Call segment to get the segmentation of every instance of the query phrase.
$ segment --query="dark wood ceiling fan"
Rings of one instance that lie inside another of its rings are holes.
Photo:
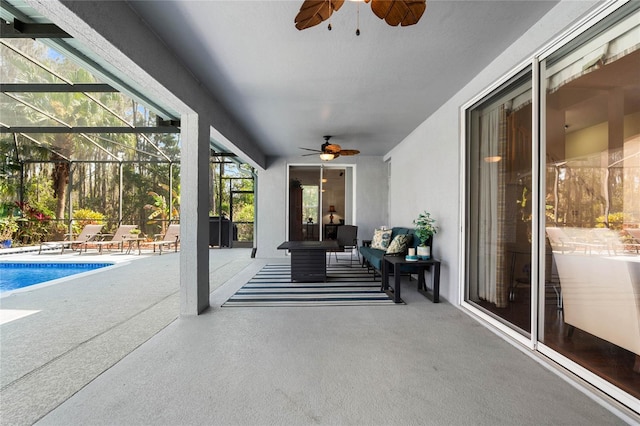
[[[340,145],[330,143],[329,141],[331,137],[327,135],[323,137],[325,141],[321,146],[320,150],[301,147],[301,149],[314,152],[310,154],[305,154],[301,156],[306,156],[319,155],[323,161],[329,161],[334,159],[342,155],[345,156],[356,155],[360,153],[360,150],[348,149],[342,149]]]
[[[426,0],[364,0],[365,3],[371,3],[371,8],[375,15],[384,20],[391,26],[407,26],[416,24],[422,16],[426,8]],[[317,25],[326,20],[331,16],[333,12],[339,10],[344,3],[344,0],[305,0],[301,7],[299,12],[295,18],[295,25],[298,30],[306,29]]]

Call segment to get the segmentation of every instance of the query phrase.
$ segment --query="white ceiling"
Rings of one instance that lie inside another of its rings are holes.
[[[266,155],[295,156],[305,153],[298,147],[318,148],[323,142],[322,135],[334,135],[331,141],[349,149],[358,149],[365,155],[384,155],[401,141],[442,104],[555,5],[558,1],[458,1],[428,0],[425,14],[417,25],[409,27],[391,27],[374,15],[367,3],[346,2],[331,18],[332,30],[328,32],[326,22],[301,32],[294,28],[294,19],[303,1],[210,1],[129,1],[130,5],[209,90],[225,104],[261,146]],[[361,36],[355,36],[359,8]],[[531,52],[522,52],[521,60]]]

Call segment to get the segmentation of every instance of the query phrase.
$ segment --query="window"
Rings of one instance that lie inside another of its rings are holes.
[[[315,185],[302,185],[303,219],[309,223],[318,223],[319,213],[319,186]]]

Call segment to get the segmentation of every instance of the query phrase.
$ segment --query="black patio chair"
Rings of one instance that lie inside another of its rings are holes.
[[[337,250],[332,250],[337,262],[339,261],[338,259],[337,252],[344,252],[348,250],[350,253],[350,263],[353,263],[353,250],[357,248],[357,233],[358,227],[354,225],[342,225],[337,227],[337,232],[336,239],[338,243],[339,247]],[[329,265],[331,261],[331,253],[329,253]]]

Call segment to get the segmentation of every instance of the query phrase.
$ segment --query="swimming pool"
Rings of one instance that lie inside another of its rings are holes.
[[[18,289],[42,283],[64,277],[114,265],[113,263],[59,263],[49,262],[45,263],[39,262],[0,262],[0,293]]]

